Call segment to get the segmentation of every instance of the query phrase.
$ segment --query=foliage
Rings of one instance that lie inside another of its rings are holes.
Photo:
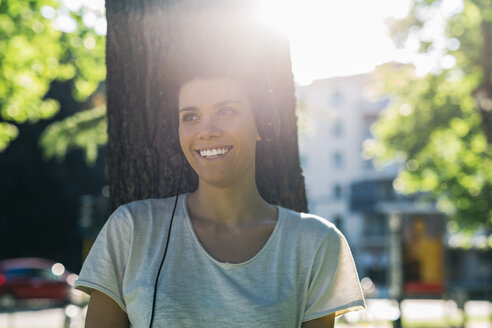
[[[104,53],[105,49],[105,38],[94,30],[93,25],[103,14],[85,6],[69,9],[58,1],[52,0],[34,0],[24,1],[0,0],[0,153],[18,136],[18,125],[26,122],[34,123],[41,119],[52,118],[59,110],[58,100],[46,98],[52,81],[69,81],[72,85],[72,97],[79,101],[83,101],[94,92],[105,77]],[[49,140],[54,140],[54,133],[52,129]],[[55,154],[48,150],[47,154]]]
[[[41,144],[45,151],[44,153],[45,157],[55,157],[60,160],[64,158],[66,154],[70,149],[77,148],[83,149],[85,153],[85,157],[88,164],[94,164],[97,157],[97,152],[98,146],[104,146],[107,142],[107,131],[106,110],[105,106],[100,106],[95,108],[77,113],[61,121],[53,123],[46,129],[41,138]]]
[[[439,49],[439,40],[429,40],[422,31],[432,21],[432,10],[442,5],[445,1],[422,0],[414,2],[408,17],[392,24],[392,36],[401,44],[406,38],[420,36],[421,45],[420,52],[441,51],[441,60],[455,60],[455,65],[439,68],[423,77],[419,77],[412,65],[386,64],[377,69],[373,87],[381,93],[391,94],[393,100],[373,128],[378,140],[366,144],[365,151],[373,156],[381,163],[393,158],[404,157],[405,163],[394,186],[404,192],[430,191],[438,200],[438,206],[450,215],[456,226],[463,230],[470,230],[480,227],[492,228],[492,146],[487,141],[488,128],[484,121],[486,117],[477,104],[476,91],[490,80],[490,68],[492,57],[487,57],[488,48],[483,27],[492,28],[492,1],[463,1],[463,6],[446,19],[446,48]]]

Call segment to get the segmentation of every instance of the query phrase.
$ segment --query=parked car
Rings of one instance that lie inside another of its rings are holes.
[[[73,294],[72,289],[73,284],[77,277],[75,274],[68,272],[62,264],[50,260],[39,258],[18,258],[0,261],[0,308],[7,308],[26,303],[39,301],[48,302],[51,304],[66,304],[70,302]]]

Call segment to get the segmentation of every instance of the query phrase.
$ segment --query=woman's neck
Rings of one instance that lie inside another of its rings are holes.
[[[243,184],[225,188],[213,186],[205,183],[200,183],[199,188],[188,197],[187,204],[190,214],[192,218],[209,221],[215,224],[229,226],[237,226],[241,225],[268,221],[276,219],[276,209],[265,201],[260,195],[257,189],[255,182],[253,180],[252,184],[246,185]]]

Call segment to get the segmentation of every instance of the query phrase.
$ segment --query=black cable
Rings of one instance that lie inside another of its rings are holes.
[[[157,292],[158,283],[160,275],[166,255],[169,243],[172,224],[176,208],[179,195],[179,185],[178,188],[178,193],[176,194],[173,211],[171,216],[166,242],[164,253],[160,263],[155,282],[154,289],[152,304],[151,316],[149,326],[149,328],[151,328],[153,323],[155,311],[156,298]]]
[[[171,217],[165,246],[164,253],[159,266],[155,282],[152,303],[151,316],[149,326],[151,328],[153,323],[155,311],[157,291],[158,284],[160,275],[167,252],[170,238],[171,236],[171,230],[177,204],[179,196],[183,175],[183,157],[181,157],[181,168],[179,176],[179,181],[177,185],[174,205]]]

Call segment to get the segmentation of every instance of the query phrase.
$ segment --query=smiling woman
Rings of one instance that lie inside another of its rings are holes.
[[[247,96],[240,86],[229,78],[216,78],[211,80],[196,79],[183,85],[179,95],[180,118],[179,127],[179,137],[182,150],[187,160],[198,175],[200,185],[208,184],[215,185],[227,185],[238,179],[242,179],[242,183],[255,180],[255,172],[254,168],[256,143],[260,137],[257,130],[254,116]]]
[[[266,202],[259,194],[255,181],[255,147],[261,140],[247,94],[237,81],[230,77],[202,78],[198,77],[183,84],[179,93],[179,139],[184,155],[199,177],[198,190],[177,197],[178,207],[172,198],[138,201],[120,207],[106,224],[84,265],[76,287],[88,292],[94,290],[87,314],[87,327],[95,327],[103,321],[106,328],[121,325],[165,327],[169,326],[196,327],[333,327],[335,316],[365,306],[350,250],[344,237],[332,224],[317,216],[295,212]],[[148,274],[148,267],[159,267],[154,245],[160,245],[164,237],[169,243],[169,250],[166,245],[164,270],[157,273],[158,282],[153,290],[154,276]],[[149,323],[149,309],[153,309]]]
[[[176,85],[177,106],[173,110],[181,151],[199,179],[196,189],[172,197],[141,200],[122,205],[114,212],[102,230],[85,262],[76,287],[91,294],[87,317],[87,327],[175,327],[332,327],[336,316],[365,306],[352,256],[346,240],[333,224],[318,216],[294,211],[266,201],[256,184],[267,184],[257,172],[257,160],[272,161],[274,156],[261,150],[274,149],[276,154],[283,154],[275,139],[274,112],[282,110],[273,99],[273,77],[264,55],[265,49],[254,47],[240,38],[225,38],[223,33],[231,33],[230,26],[208,33],[201,43],[194,39],[203,32],[198,29],[194,31],[191,19],[187,27],[193,30],[187,50],[181,52],[173,81]],[[281,195],[286,190],[274,189],[275,194]]]

